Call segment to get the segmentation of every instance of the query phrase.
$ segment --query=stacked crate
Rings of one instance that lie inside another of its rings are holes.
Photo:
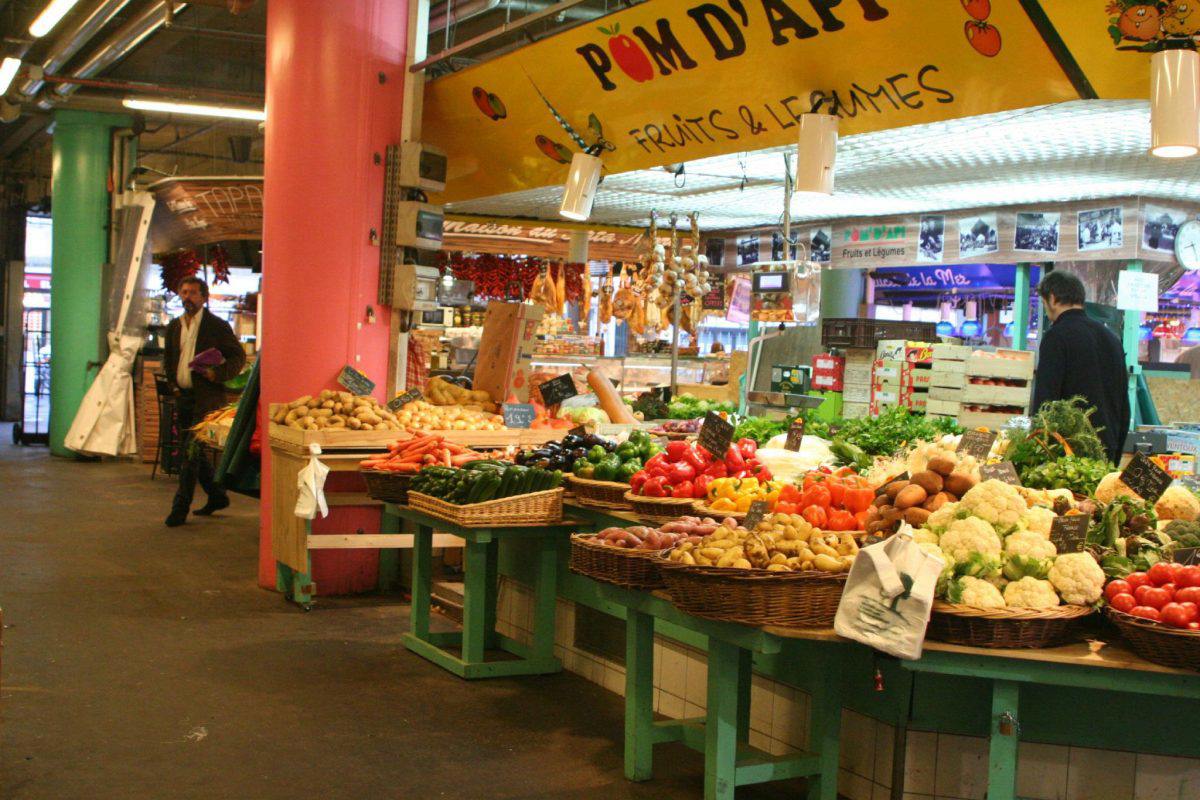
[[[926,411],[929,394],[932,359],[932,343],[903,340],[883,340],[877,345],[876,356],[872,371],[872,387],[870,409],[871,415],[877,415],[889,407],[899,406],[918,411]]]
[[[963,387],[965,382],[966,362],[971,352],[971,348],[961,345],[939,343],[934,345],[932,351],[933,356],[927,414],[931,416],[957,419],[961,411]]]
[[[816,391],[827,392],[842,392],[844,383],[845,358],[829,353],[823,353],[813,357],[812,361],[811,382],[811,388]]]
[[[842,385],[842,395],[843,401],[842,416],[848,419],[864,417],[869,414],[872,388],[872,373],[875,354],[874,349],[856,348],[845,349]]]
[[[975,350],[967,357],[959,418],[960,424],[968,428],[984,427],[999,431],[1013,417],[1029,413],[1034,373],[1034,353],[1026,351],[998,349],[994,351]]]

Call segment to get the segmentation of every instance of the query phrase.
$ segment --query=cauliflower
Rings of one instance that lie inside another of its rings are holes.
[[[1035,608],[1047,608],[1059,605],[1059,598],[1053,586],[1049,581],[1041,580],[1031,577],[1024,577],[1019,580],[1009,583],[1004,589],[1003,596],[1007,606]]]
[[[1106,577],[1102,569],[1092,556],[1085,552],[1075,552],[1061,555],[1056,558],[1048,574],[1049,581],[1059,593],[1065,603],[1075,605],[1090,605],[1100,598]]]
[[[934,542],[917,540],[915,536],[913,540],[917,542],[919,549],[928,554],[936,557],[946,563],[948,560],[938,545],[935,540]]]
[[[953,521],[958,518],[959,508],[958,503],[945,503],[926,520],[925,527],[930,530],[936,533],[943,533]]]
[[[1041,506],[1032,506],[1026,513],[1018,528],[1040,535],[1043,539],[1049,539],[1051,528],[1056,515],[1051,509]]]
[[[1117,496],[1125,496],[1139,500],[1143,499],[1120,479],[1120,472],[1111,472],[1101,479],[1094,493],[1096,500],[1105,504],[1111,503]]]
[[[977,552],[986,556],[999,557],[1001,552],[1001,541],[996,532],[987,521],[978,517],[968,517],[954,520],[947,528],[940,538],[940,547],[953,562],[966,561],[972,553]]]
[[[1003,608],[1006,604],[1003,596],[998,588],[987,581],[965,575],[949,584],[946,597],[949,602],[983,608]]]
[[[1018,530],[1005,538],[1003,547],[1005,554],[1027,556],[1040,559],[1053,558],[1057,553],[1056,546],[1050,540],[1031,530]]]
[[[1005,560],[1003,568],[1003,575],[1010,580],[1018,580],[1025,577],[1030,577],[1038,579],[1046,579],[1052,564],[1052,559],[1045,559],[1024,555],[1008,555]]]
[[[1177,519],[1187,521],[1195,521],[1200,515],[1200,500],[1188,489],[1175,483],[1167,488],[1155,505],[1155,512],[1161,520],[1170,520]]]
[[[938,552],[939,557],[941,557],[940,550],[938,546],[939,540],[939,534],[929,529],[922,528],[914,532],[913,537],[914,542],[921,544],[931,544]]]
[[[1011,485],[995,479],[991,479],[978,484],[967,492],[960,500],[959,507],[989,522],[1000,532],[1007,533],[1015,528],[1027,510],[1027,504],[1016,488]]]

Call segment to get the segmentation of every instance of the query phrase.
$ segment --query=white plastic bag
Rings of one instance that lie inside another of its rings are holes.
[[[329,469],[318,457],[322,451],[318,444],[310,444],[310,460],[298,473],[297,482],[298,494],[294,512],[297,517],[310,520],[316,518],[318,509],[322,517],[328,517],[328,508],[323,489]]]
[[[943,560],[921,549],[912,538],[911,527],[905,524],[899,532],[886,540],[863,548],[853,564],[835,618],[835,631],[840,636],[860,642],[878,650],[903,659],[920,659],[938,577],[944,565]]]

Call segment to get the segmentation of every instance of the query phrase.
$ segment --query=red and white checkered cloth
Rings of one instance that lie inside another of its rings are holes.
[[[419,337],[410,335],[408,339],[407,366],[406,389],[418,388],[424,391],[428,378],[428,367],[429,361],[426,349]]]

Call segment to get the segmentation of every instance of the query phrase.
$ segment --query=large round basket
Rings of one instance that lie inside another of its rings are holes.
[[[807,628],[832,626],[846,581],[846,573],[806,572],[770,572],[765,570],[710,567],[679,564],[664,557],[659,558],[660,571],[673,603],[684,612],[706,618],[755,626],[768,625]]]
[[[632,507],[625,498],[625,494],[630,491],[630,484],[626,483],[586,479],[571,475],[569,479],[569,484],[575,495],[577,502],[586,506],[619,510],[626,510]]]
[[[665,522],[675,520],[681,516],[690,514],[693,509],[694,499],[690,498],[660,498],[635,495],[632,491],[626,491],[623,498],[637,515],[645,519],[661,522]]]
[[[412,474],[381,470],[360,470],[365,481],[368,497],[383,502],[404,505],[408,502],[408,490]]]
[[[658,551],[627,549],[616,547],[598,542],[595,534],[573,534],[571,538],[571,549],[569,566],[572,571],[600,581],[632,589],[654,589],[664,586],[659,567]]]
[[[1088,606],[1062,605],[1050,608],[983,608],[935,601],[927,631],[928,638],[955,644],[986,648],[1046,648],[1068,643],[1077,637],[1078,623],[1093,611]]]
[[[704,500],[698,500],[694,502],[693,509],[695,513],[703,517],[709,517],[719,521],[723,520],[730,517],[735,519],[739,524],[744,522],[748,512],[734,511],[722,511],[713,509],[706,505]]]
[[[1200,632],[1177,629],[1158,622],[1137,617],[1109,608],[1107,612],[1110,620],[1114,623],[1133,651],[1139,656],[1149,661],[1166,666],[1200,671]]]

